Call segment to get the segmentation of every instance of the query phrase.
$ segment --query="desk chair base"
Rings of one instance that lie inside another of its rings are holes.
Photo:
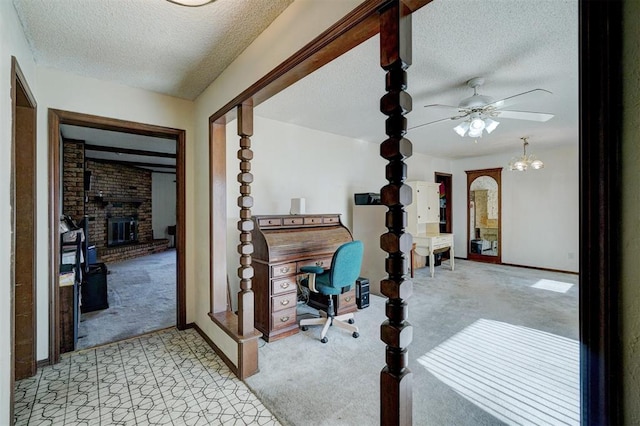
[[[329,340],[326,336],[329,326],[335,325],[352,333],[352,337],[357,338],[359,337],[358,326],[352,325],[354,322],[354,313],[349,313],[333,317],[329,317],[324,311],[320,311],[321,316],[320,318],[302,319],[299,324],[302,331],[306,331],[310,325],[323,325],[323,328],[321,332],[321,342],[326,344]]]

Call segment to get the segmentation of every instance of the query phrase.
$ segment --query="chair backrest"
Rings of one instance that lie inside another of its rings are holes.
[[[363,256],[363,243],[357,240],[343,244],[337,249],[333,256],[330,274],[330,282],[332,287],[337,288],[341,288],[350,286],[354,284],[360,274]]]

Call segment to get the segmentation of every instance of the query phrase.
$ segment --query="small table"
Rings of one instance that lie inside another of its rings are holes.
[[[413,259],[413,252],[414,252],[422,256],[429,256],[429,261],[430,275],[434,278],[435,270],[434,265],[435,261],[434,256],[434,252],[443,249],[450,249],[450,260],[451,270],[454,271],[454,249],[453,234],[440,233],[442,234],[420,234],[413,236],[414,246],[413,244],[411,263],[412,268],[411,275],[413,277],[414,264]]]

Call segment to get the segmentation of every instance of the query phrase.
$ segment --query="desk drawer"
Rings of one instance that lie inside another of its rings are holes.
[[[290,217],[287,217],[283,218],[283,223],[285,226],[302,225],[304,222],[303,218],[301,217],[292,218]]]
[[[271,330],[277,330],[292,325],[296,323],[296,309],[295,304],[292,308],[285,310],[272,313],[271,317],[272,321],[272,325]]]
[[[271,268],[271,277],[276,278],[285,276],[290,275],[296,272],[296,262],[292,262],[287,264],[273,265]]]
[[[288,278],[278,279],[272,281],[272,285],[271,294],[273,295],[277,295],[288,292],[293,291],[293,289],[296,289],[296,284],[295,277],[290,277]]]
[[[272,312],[280,311],[291,308],[296,306],[297,298],[297,292],[293,292],[277,296],[272,297],[271,301],[272,305]]]
[[[332,257],[325,257],[327,258],[322,258],[312,259],[305,261],[297,262],[297,271],[300,272],[300,269],[304,266],[318,266],[323,268],[326,269],[330,268],[331,265]]]
[[[258,222],[260,227],[279,226],[280,226],[282,222],[282,218],[262,218],[258,220]]]
[[[432,240],[432,250],[439,249],[439,248],[448,247],[452,245],[452,239],[449,237],[433,237]]]
[[[338,298],[337,302],[338,310],[337,315],[341,315],[345,313],[352,312],[356,310],[355,284],[354,283],[351,290],[345,293],[341,294],[337,296]]]
[[[339,223],[339,217],[335,216],[336,217],[324,217],[323,219],[323,223]]]
[[[323,222],[323,218],[321,217],[305,217],[304,219],[304,223],[305,225],[312,224],[322,224]]]

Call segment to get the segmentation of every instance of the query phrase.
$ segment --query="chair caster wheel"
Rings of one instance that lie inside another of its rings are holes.
[[[328,342],[328,338],[326,337],[325,337],[321,339],[321,343],[326,343]]]
[[[348,318],[348,323],[350,324],[354,324],[355,322],[356,321],[352,318],[350,318],[349,320]]]
[[[301,326],[301,330],[303,331],[307,331],[308,329],[308,327],[306,326]]]
[[[357,338],[359,337],[359,333],[357,332],[355,332],[352,334],[353,338]]]

